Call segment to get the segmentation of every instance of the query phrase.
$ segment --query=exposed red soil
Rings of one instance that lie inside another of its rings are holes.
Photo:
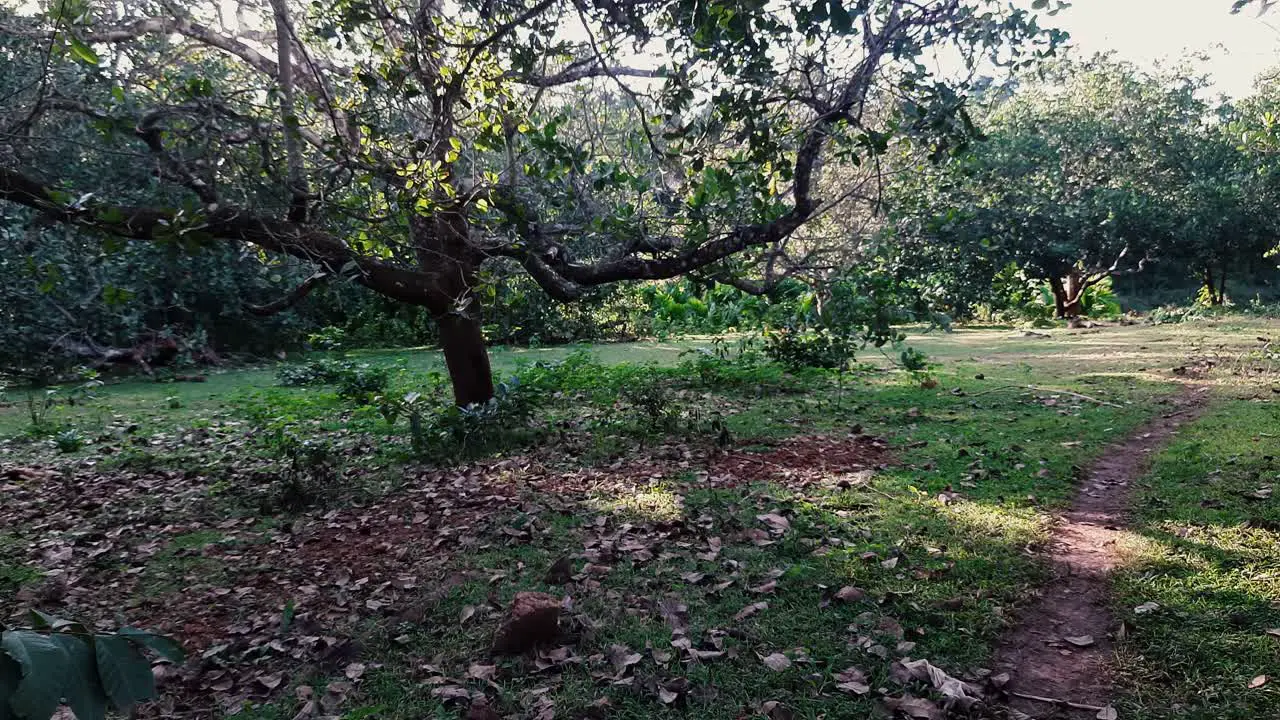
[[[1111,662],[1113,657],[1111,637],[1114,621],[1109,607],[1110,575],[1120,561],[1116,543],[1124,532],[1133,484],[1147,468],[1152,453],[1164,446],[1182,425],[1194,419],[1203,409],[1206,388],[1190,388],[1169,402],[1170,408],[1125,439],[1107,448],[1088,470],[1072,506],[1057,525],[1048,553],[1056,574],[1032,605],[1019,613],[1017,625],[1005,635],[996,653],[995,671],[1010,673],[1009,691],[1090,706],[1107,707],[1113,695]],[[1054,705],[1013,695],[1009,706],[1038,718],[1052,712],[1055,717],[1094,717],[1098,711]]]

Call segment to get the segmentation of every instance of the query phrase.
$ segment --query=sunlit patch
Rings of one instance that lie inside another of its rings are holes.
[[[652,487],[621,496],[589,498],[586,502],[587,507],[602,512],[621,515],[630,519],[649,522],[671,522],[681,519],[685,512],[683,496],[679,495],[664,487]]]
[[[1032,545],[1047,540],[1052,520],[1050,516],[1030,508],[1017,508],[962,501],[948,505],[945,511],[956,523],[959,536],[973,538],[999,538],[1002,542]]]

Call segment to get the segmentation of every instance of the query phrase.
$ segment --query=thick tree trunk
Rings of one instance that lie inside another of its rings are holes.
[[[1085,278],[1082,273],[1073,268],[1064,279],[1064,292],[1065,296],[1062,305],[1062,313],[1058,317],[1069,318],[1079,317],[1082,313],[1082,301],[1084,289]]]
[[[449,313],[437,318],[441,346],[454,391],[455,400],[459,406],[484,403],[494,396],[494,388],[489,357],[479,320],[469,314]]]
[[[1067,311],[1069,296],[1061,278],[1054,277],[1049,280],[1051,292],[1053,297],[1055,308],[1055,318],[1068,318]]]

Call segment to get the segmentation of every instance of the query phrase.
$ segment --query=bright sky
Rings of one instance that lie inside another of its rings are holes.
[[[1072,7],[1042,22],[1069,31],[1076,46],[1087,54],[1113,50],[1122,58],[1147,67],[1160,59],[1177,59],[1187,51],[1209,53],[1212,57],[1208,64],[1196,66],[1211,77],[1217,91],[1236,97],[1250,94],[1255,76],[1280,64],[1280,6],[1259,18],[1256,10],[1246,10],[1236,15],[1230,13],[1231,0],[1074,0]]]

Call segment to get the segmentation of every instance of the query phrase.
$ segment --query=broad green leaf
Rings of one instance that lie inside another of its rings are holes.
[[[97,636],[94,643],[95,655],[102,686],[115,709],[127,714],[136,703],[154,697],[155,691],[154,678],[149,664],[129,640],[119,636]]]
[[[73,55],[85,63],[96,66],[100,64],[100,59],[94,50],[77,38],[70,37],[70,49]]]
[[[13,712],[10,705],[10,699],[16,691],[21,679],[21,673],[19,665],[5,653],[0,652],[0,720],[16,720],[16,716]]]
[[[47,636],[27,630],[6,631],[0,641],[0,648],[22,667],[22,679],[9,701],[10,708],[18,715],[29,720],[46,720],[55,713],[64,694],[66,680],[70,670],[70,662],[64,650]]]
[[[59,633],[52,636],[52,640],[62,648],[69,658],[71,669],[66,678],[65,697],[68,704],[79,720],[101,720],[105,717],[107,700],[103,692],[99,678],[95,656],[89,644],[81,638],[73,635]]]
[[[185,653],[179,644],[171,638],[148,631],[126,626],[119,629],[118,634],[131,640],[146,646],[174,664],[181,664],[185,659]]]

